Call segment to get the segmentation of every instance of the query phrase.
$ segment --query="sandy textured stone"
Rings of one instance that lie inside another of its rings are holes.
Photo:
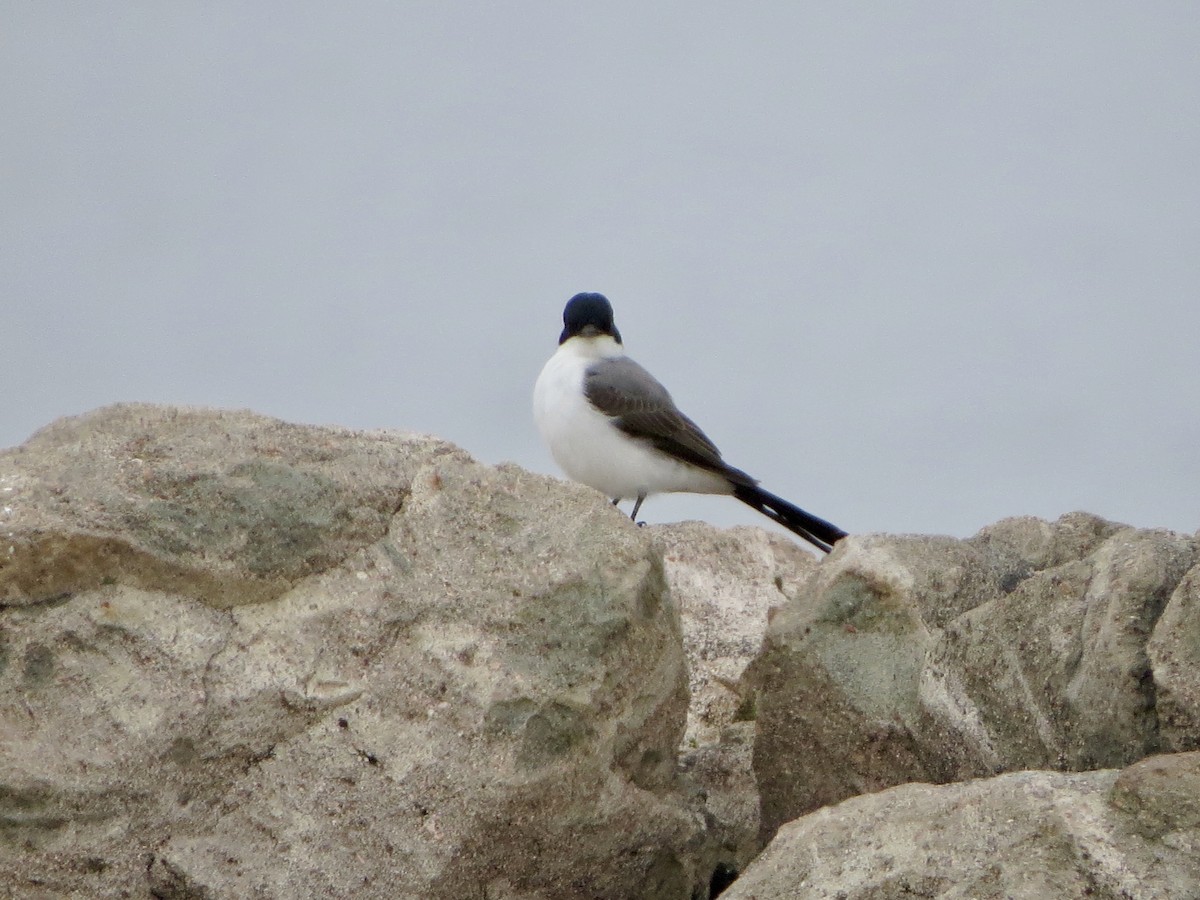
[[[429,438],[293,426],[250,414],[124,406],[55,424],[0,460],[11,507],[8,560],[0,575],[0,858],[0,894],[85,897],[684,897],[707,880],[704,815],[675,774],[688,697],[679,620],[651,537],[586,491],[509,467],[483,467],[452,446]]]
[[[1200,820],[1196,815],[1196,783],[1200,753],[1154,758],[1126,769],[1070,774],[1022,771],[989,779],[942,786],[911,784],[860,797],[814,812],[782,827],[767,849],[721,898],[725,900],[889,900],[916,896],[949,900],[1045,900],[1049,898],[1099,897],[1138,900],[1181,900],[1200,896]]]
[[[764,837],[769,837],[780,824],[817,807],[904,781],[933,779],[939,757],[928,759],[915,735],[923,714],[918,697],[925,656],[938,638],[938,623],[951,621],[965,609],[1000,592],[1000,577],[989,569],[981,551],[949,538],[852,537],[845,539],[771,622],[763,652],[753,665],[752,678],[758,689],[758,725],[754,761],[760,787]]]
[[[392,436],[293,425],[244,413],[124,404],[52,423],[20,447],[5,453],[0,471],[0,536],[0,601],[6,605],[44,602],[117,580],[146,589],[186,594],[213,606],[223,607],[275,598],[302,579],[332,567],[353,551],[381,539],[408,492],[407,479],[424,455],[449,449],[434,439],[411,435],[401,442]]]
[[[690,675],[691,701],[680,764],[705,799],[709,831],[717,854],[706,867],[716,873],[716,884],[742,870],[760,847],[759,797],[752,767],[754,695],[742,682],[746,667],[759,652],[770,613],[784,604],[818,564],[818,559],[790,538],[747,527],[722,530],[697,521],[649,528],[661,550],[667,583],[682,613],[684,640]]]
[[[1119,766],[1164,749],[1160,738],[1154,676],[1147,653],[1147,642],[1173,591],[1197,558],[1196,542],[1190,537],[1164,532],[1127,529],[1115,533],[1084,557],[1037,572],[1010,593],[974,609],[947,628],[929,662],[926,696],[943,725],[958,733],[968,765],[982,769],[1047,768],[1074,770]]]
[[[907,781],[943,782],[1025,768],[1083,769],[1122,765],[1164,749],[1193,749],[1197,744],[1162,742],[1147,641],[1177,585],[1200,556],[1195,538],[1161,531],[1136,531],[1078,513],[1051,524],[1025,519],[996,524],[973,539],[852,537],[844,541],[771,622],[763,654],[752,665],[759,711],[754,763],[761,790],[764,838],[784,822],[826,804]],[[1188,674],[1180,674],[1176,719],[1186,720]],[[1186,656],[1187,628],[1179,628],[1173,652]]]
[[[1200,567],[1193,567],[1180,583],[1155,626],[1146,648],[1152,669],[1159,734],[1165,748],[1177,751],[1200,747]]]
[[[1124,769],[1113,785],[1110,800],[1113,806],[1130,816],[1132,828],[1146,838],[1157,839],[1194,853],[1200,850],[1200,752],[1149,757]]]
[[[971,544],[985,551],[994,562],[1014,576],[1004,588],[1005,593],[1012,590],[1021,578],[1027,577],[1032,573],[1086,557],[1097,549],[1103,542],[1126,526],[1083,512],[1067,513],[1053,522],[1029,516],[1007,518],[984,528],[970,540]]]
[[[817,558],[787,538],[749,527],[722,530],[697,521],[649,528],[661,549],[667,582],[681,609],[692,699],[684,748],[694,748],[717,742],[722,728],[745,716],[746,696],[740,683],[744,670],[760,651],[769,615],[784,604],[817,565]]]
[[[247,413],[124,405],[56,423],[0,457],[0,895],[27,898],[417,898],[705,900],[745,871],[728,896],[1158,897],[1195,883],[1197,756],[1153,756],[1131,766],[1074,776],[1035,771],[943,788],[920,785],[872,793],[911,780],[946,782],[1020,768],[1118,767],[1164,749],[1195,750],[1200,739],[1197,537],[1127,528],[1086,514],[999,522],[969,540],[853,535],[822,559],[759,529],[718,530],[696,523],[640,529],[593,491],[504,466],[486,467],[434,437],[297,426]],[[786,825],[759,862],[750,860],[780,825]]]

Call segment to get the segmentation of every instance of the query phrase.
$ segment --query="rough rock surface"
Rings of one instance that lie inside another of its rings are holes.
[[[1077,770],[1121,766],[1162,750],[1196,749],[1198,682],[1194,576],[1184,577],[1200,558],[1197,538],[1163,531],[1138,531],[1080,513],[1051,524],[1028,518],[1003,521],[968,540],[872,536],[847,538],[771,622],[763,652],[753,665],[759,712],[754,762],[761,794],[764,838],[786,821],[848,797],[911,781],[946,782],[1022,769]],[[1165,717],[1158,714],[1159,677],[1170,695]]]
[[[692,701],[683,745],[689,750],[718,741],[722,730],[732,722],[746,720],[748,698],[741,682],[745,669],[760,651],[768,618],[788,601],[817,566],[817,558],[787,538],[749,526],[722,530],[697,521],[650,527],[661,549],[668,586],[680,601]]]
[[[125,405],[58,422],[0,458],[0,855],[0,892],[23,897],[414,897],[684,897],[708,879],[703,815],[677,786],[676,754],[685,724],[687,689],[679,621],[651,538],[587,491],[507,467],[483,467],[450,445],[424,437],[296,427],[252,414]]]
[[[433,437],[295,426],[247,413],[124,405],[56,423],[0,457],[0,898],[414,898],[707,900],[734,880],[729,897],[1200,897],[1198,816],[1200,720],[1200,551],[1196,536],[1135,530],[1088,515],[1002,521],[970,539],[851,536],[823,561],[759,529],[718,530],[697,523],[639,528],[592,491],[504,466],[488,467]]]
[[[787,538],[755,528],[744,527],[722,530],[697,521],[649,528],[662,552],[666,581],[681,610],[685,649],[689,666],[691,699],[680,764],[704,797],[709,833],[717,848],[714,867],[729,876],[742,870],[760,847],[759,799],[752,764],[754,733],[754,693],[743,685],[744,671],[760,650],[769,615],[787,602],[818,563],[817,558]],[[719,871],[715,876],[716,887],[723,881]]]
[[[1200,753],[1152,757],[1124,769],[1072,774],[1027,771],[945,786],[907,785],[856,798],[819,810],[782,827],[768,848],[734,884],[721,900],[819,900],[884,900],[915,897],[990,900],[1041,900],[1084,897],[1138,900],[1183,900],[1200,896]]]
[[[1200,568],[1193,568],[1176,589],[1156,625],[1146,645],[1153,675],[1159,736],[1164,748],[1176,751],[1200,747]]]

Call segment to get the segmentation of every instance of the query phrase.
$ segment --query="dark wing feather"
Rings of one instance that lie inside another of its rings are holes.
[[[757,483],[745,473],[724,463],[719,450],[695,423],[678,410],[668,391],[644,368],[628,357],[598,361],[586,371],[584,383],[585,396],[598,411],[614,419],[614,424],[632,437],[646,441],[666,454],[704,469],[721,473],[737,483],[752,484]]]

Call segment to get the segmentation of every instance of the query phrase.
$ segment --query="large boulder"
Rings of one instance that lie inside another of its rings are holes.
[[[1154,696],[1159,737],[1165,749],[1178,751],[1200,746],[1200,568],[1193,568],[1179,584],[1155,626],[1146,647],[1153,675]]]
[[[1200,752],[1148,758],[1125,769],[1072,774],[1026,771],[945,786],[910,784],[855,798],[817,811],[783,826],[770,844],[721,900],[887,900],[913,897],[994,900],[1100,897],[1139,900],[1187,900],[1200,894]]]
[[[301,427],[250,414],[125,405],[56,423],[0,459],[0,894],[19,896],[226,898],[263,897],[458,898],[687,897],[709,881],[704,816],[676,778],[676,753],[685,725],[687,686],[679,620],[652,537],[588,491],[508,467],[483,467],[449,444],[419,436]]]
[[[945,782],[1027,768],[1074,770],[1121,766],[1162,750],[1197,749],[1198,675],[1194,577],[1184,578],[1200,557],[1196,538],[1163,531],[1141,531],[1074,513],[1052,524],[1029,518],[1000,522],[971,539],[871,536],[846,538],[771,622],[764,647],[748,675],[759,695],[754,764],[762,797],[763,839],[789,820],[845,798],[912,781]],[[1159,716],[1156,670],[1156,658],[1171,700],[1166,721]]]
[[[118,898],[630,898],[707,900],[745,871],[728,896],[1062,896],[1087,887],[1100,896],[1160,896],[1163,883],[1195,887],[1197,766],[1194,754],[1144,756],[1200,748],[1200,553],[1195,536],[1132,529],[1088,515],[1002,521],[969,540],[853,535],[820,561],[786,538],[747,528],[723,531],[697,523],[639,528],[592,491],[506,467],[481,466],[456,447],[426,436],[295,426],[252,414],[125,405],[56,423],[0,457],[0,896]],[[953,782],[1029,768],[1043,769],[942,788],[904,782]],[[1022,849],[1042,862],[1022,870]],[[751,860],[783,824],[765,856]]]

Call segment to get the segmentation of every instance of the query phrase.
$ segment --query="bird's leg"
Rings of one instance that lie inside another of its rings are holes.
[[[634,504],[630,517],[636,524],[636,517],[642,503],[646,497],[646,493],[639,493]]]

